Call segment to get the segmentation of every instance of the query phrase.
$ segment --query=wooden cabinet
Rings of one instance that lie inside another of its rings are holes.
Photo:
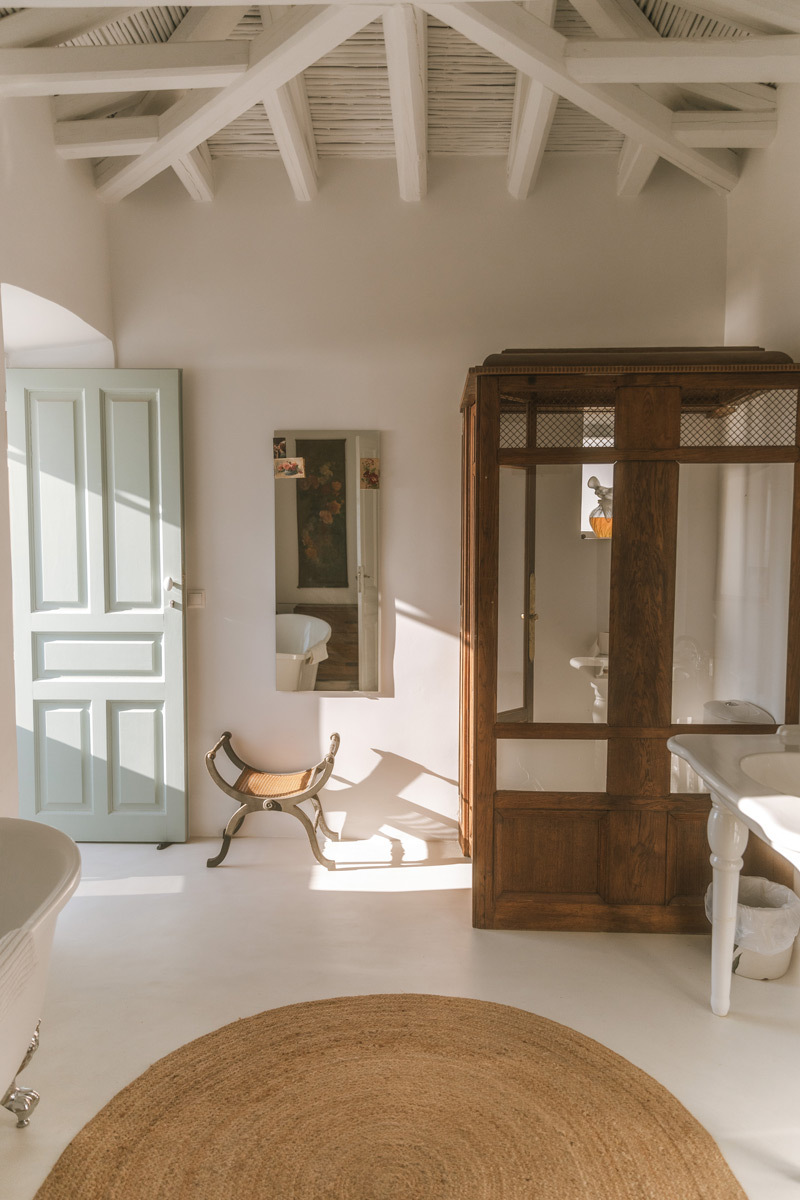
[[[462,848],[474,858],[474,924],[491,928],[678,932],[708,930],[701,899],[710,877],[705,831],[710,798],[676,769],[665,741],[688,722],[708,720],[708,702],[727,698],[761,702],[778,724],[800,721],[800,488],[797,422],[800,369],[785,356],[751,348],[505,352],[469,372],[463,400],[463,516],[460,799]],[[587,464],[613,466],[613,536],[601,547],[581,531],[580,504]],[[759,842],[749,849],[744,871],[788,882],[786,864]],[[591,661],[593,632],[609,634],[605,697],[590,670],[570,666],[571,655]],[[771,732],[776,724],[704,724],[705,732]]]

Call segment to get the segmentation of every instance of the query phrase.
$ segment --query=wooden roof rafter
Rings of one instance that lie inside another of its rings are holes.
[[[282,86],[266,90],[262,98],[266,114],[296,199],[304,202],[312,200],[317,192],[318,159],[306,87],[301,73]],[[260,6],[262,29],[267,30],[290,12],[290,6]]]
[[[382,14],[400,195],[403,200],[416,201],[422,199],[427,191],[427,58],[426,25],[420,10],[411,4],[386,9]]]
[[[774,83],[800,80],[800,14],[796,0],[554,0],[408,3],[404,0],[331,0],[325,7],[300,0],[292,7],[246,8],[226,0],[212,7],[189,0],[178,9],[135,9],[116,0],[99,9],[78,8],[66,0],[32,0],[26,8],[0,17],[0,95],[55,95],[56,147],[64,157],[94,157],[99,195],[118,200],[166,168],[173,168],[196,200],[213,198],[213,155],[225,151],[224,129],[244,117],[268,123],[273,154],[281,154],[297,199],[310,200],[317,192],[317,143],[304,77],[368,26],[385,47],[383,132],[371,153],[396,155],[400,196],[419,201],[426,192],[428,143],[426,31],[429,23],[479,50],[489,71],[506,71],[508,187],[511,196],[525,197],[534,183],[547,142],[571,114],[584,120],[585,131],[565,149],[589,148],[594,129],[607,131],[604,149],[619,147],[618,194],[636,196],[660,157],[717,191],[728,192],[739,178],[737,149],[768,145],[777,127]],[[497,153],[501,147],[462,138],[449,152]],[[698,31],[691,38],[664,34],[667,9],[676,14],[669,28]],[[352,120],[353,139],[333,153],[358,153],[359,121]],[[143,39],[120,45],[134,24],[144,27]]]
[[[273,26],[251,42],[245,60],[249,65],[235,81],[221,90],[198,89],[170,108],[159,120],[158,142],[136,158],[97,173],[98,194],[107,201],[121,199],[161,172],[177,158],[189,152],[229,121],[240,115],[270,92],[283,87],[328,51],[380,15],[378,6],[352,4],[345,6],[333,5],[322,7],[297,6]]]
[[[518,71],[516,80],[515,103],[507,166],[507,187],[510,195],[517,199],[524,199],[534,187],[554,121],[559,100],[558,94],[537,81]],[[545,24],[552,26],[556,15],[556,0],[527,0],[524,7]]]
[[[421,7],[493,52],[499,57],[632,139],[647,144],[650,149],[702,182],[721,192],[731,191],[738,180],[738,161],[730,151],[717,152],[713,157],[683,145],[671,131],[672,112],[637,87],[622,85],[599,87],[579,82],[570,76],[565,63],[569,41],[533,16],[512,4],[500,3],[439,3],[435,0],[422,0]]]

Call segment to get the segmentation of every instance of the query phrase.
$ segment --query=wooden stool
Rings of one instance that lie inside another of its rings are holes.
[[[228,822],[222,834],[222,845],[218,854],[207,860],[207,867],[217,867],[225,860],[231,841],[249,812],[262,811],[286,812],[297,818],[305,829],[313,854],[319,863],[329,869],[335,869],[335,862],[322,854],[317,838],[318,829],[330,840],[339,840],[339,836],[327,826],[318,793],[330,777],[340,742],[338,732],[332,735],[328,754],[319,764],[299,772],[282,773],[262,771],[247,764],[234,752],[230,744],[231,732],[224,732],[214,746],[205,756],[206,766],[212,778],[222,791],[238,802],[239,806]],[[219,749],[224,750],[230,760],[241,772],[233,785],[229,785],[218,772],[214,760]],[[297,806],[306,800],[310,801],[314,811],[313,820]]]

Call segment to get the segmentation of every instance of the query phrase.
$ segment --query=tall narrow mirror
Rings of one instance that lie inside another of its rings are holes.
[[[277,690],[373,693],[379,690],[379,543],[380,433],[361,430],[285,430],[274,434],[276,585],[276,682]]]

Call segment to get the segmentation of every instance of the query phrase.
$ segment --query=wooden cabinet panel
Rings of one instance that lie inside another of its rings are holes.
[[[606,814],[594,811],[544,811],[498,814],[495,835],[495,878],[497,894],[520,893],[565,897],[596,896],[598,891],[598,868],[601,840],[601,829]]]
[[[615,436],[615,448],[625,450],[659,450],[678,446],[680,441],[681,389],[676,387],[623,387],[616,390]]]
[[[710,800],[706,797],[699,812],[693,813],[672,813],[669,817],[667,835],[667,870],[666,903],[671,904],[699,903],[711,881],[710,854],[707,843],[706,829]]]
[[[632,796],[663,796],[670,792],[670,755],[664,739],[626,737],[610,739],[608,745],[607,770],[607,790],[611,795]]]
[[[605,833],[604,878],[600,891],[608,904],[664,904],[668,813],[642,810],[627,812],[612,812],[608,814]]]

